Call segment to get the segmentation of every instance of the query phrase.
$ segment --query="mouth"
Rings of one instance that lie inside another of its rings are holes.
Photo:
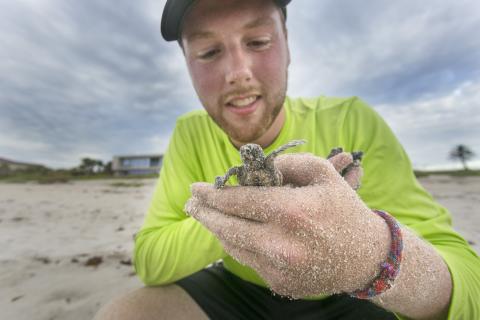
[[[250,95],[244,96],[233,97],[227,101],[226,105],[228,110],[238,115],[247,115],[253,113],[257,108],[262,97],[259,95]]]

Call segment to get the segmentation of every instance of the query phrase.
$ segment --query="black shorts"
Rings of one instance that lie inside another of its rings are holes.
[[[211,319],[300,319],[305,320],[348,319],[357,320],[364,319],[368,320],[397,319],[394,314],[385,310],[366,300],[355,299],[347,295],[334,295],[324,299],[315,301],[307,300],[293,300],[272,294],[270,290],[245,281],[226,270],[220,262],[175,283],[188,292],[188,293]]]

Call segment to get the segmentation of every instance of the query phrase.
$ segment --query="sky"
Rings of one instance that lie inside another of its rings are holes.
[[[181,51],[175,42],[164,42],[158,30],[165,0],[15,0],[0,0],[0,157],[25,162],[39,163],[55,168],[70,168],[78,165],[84,156],[108,161],[115,155],[164,153],[177,117],[189,111],[202,108],[192,87]],[[292,61],[290,66],[288,95],[293,97],[338,96],[359,96],[384,117],[406,150],[416,169],[458,167],[457,163],[448,158],[449,151],[458,144],[465,144],[478,155],[469,162],[471,167],[480,167],[480,0],[405,0],[401,1],[295,0],[288,6],[287,23]]]

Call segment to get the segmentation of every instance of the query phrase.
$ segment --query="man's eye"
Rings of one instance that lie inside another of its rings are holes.
[[[198,57],[203,60],[206,60],[211,59],[217,55],[220,51],[219,49],[213,49],[199,54]]]
[[[254,49],[260,49],[267,48],[270,44],[270,40],[253,40],[249,42],[248,41],[248,46]]]

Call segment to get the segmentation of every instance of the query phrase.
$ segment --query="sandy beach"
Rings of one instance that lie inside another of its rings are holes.
[[[142,285],[134,273],[131,261],[134,234],[142,224],[155,184],[155,179],[140,180],[114,180],[76,181],[64,184],[39,185],[34,183],[20,184],[0,183],[0,242],[2,246],[0,253],[0,318],[22,320],[91,319],[99,308],[113,297]],[[433,176],[420,179],[425,188],[443,205],[449,209],[453,216],[454,228],[470,242],[476,251],[480,252],[480,177],[463,177]]]

